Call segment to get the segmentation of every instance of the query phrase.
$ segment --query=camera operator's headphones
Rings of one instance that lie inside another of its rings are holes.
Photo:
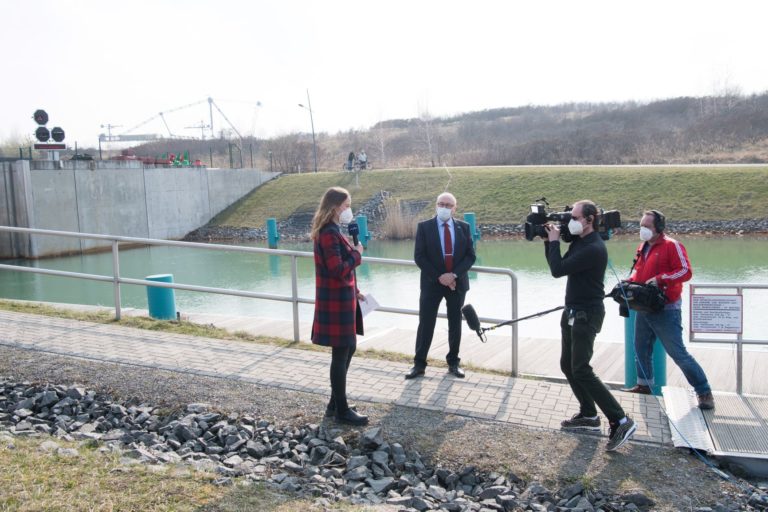
[[[656,210],[650,210],[650,212],[654,217],[654,226],[656,233],[661,233],[664,231],[666,224],[665,216],[660,211]]]

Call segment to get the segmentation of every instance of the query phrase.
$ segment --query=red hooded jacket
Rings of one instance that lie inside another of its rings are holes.
[[[692,278],[692,271],[685,247],[678,241],[662,233],[656,241],[650,248],[647,254],[643,256],[643,248],[647,242],[643,242],[638,248],[636,258],[636,263],[629,280],[637,283],[644,283],[655,277],[658,285],[664,292],[668,303],[673,303],[681,298],[684,283]]]

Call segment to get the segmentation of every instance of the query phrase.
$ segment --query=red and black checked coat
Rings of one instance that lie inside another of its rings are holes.
[[[336,223],[330,223],[321,229],[318,238],[314,243],[314,256],[316,276],[316,290],[314,319],[311,339],[314,344],[335,347],[356,347],[356,334],[363,335],[363,323],[357,300],[357,291],[354,268],[361,264],[361,256],[341,233],[340,228]]]

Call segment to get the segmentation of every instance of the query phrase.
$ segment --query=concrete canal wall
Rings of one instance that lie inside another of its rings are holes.
[[[0,225],[160,239],[179,239],[189,232],[205,224],[224,209],[278,174],[254,169],[160,168],[145,167],[136,161],[60,161],[21,161],[0,163]],[[47,236],[0,233],[0,258],[37,258],[85,251],[110,246],[102,241]]]

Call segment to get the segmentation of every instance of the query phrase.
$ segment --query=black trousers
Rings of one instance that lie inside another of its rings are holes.
[[[563,312],[560,323],[562,339],[560,367],[580,405],[580,413],[585,416],[593,417],[597,415],[596,404],[603,412],[610,422],[616,422],[626,416],[621,406],[601,380],[594,372],[590,364],[593,353],[595,337],[602,327],[605,311],[603,307],[582,311],[574,311],[567,308]],[[573,316],[572,326],[568,321]]]
[[[450,367],[460,363],[459,353],[461,338],[461,309],[464,303],[466,291],[453,291],[447,287],[441,285],[437,287],[421,290],[419,302],[419,324],[417,332],[414,362],[414,366],[422,369],[427,366],[427,358],[433,338],[439,306],[444,297],[446,302],[449,330],[449,351],[445,359]]]
[[[347,372],[353,356],[356,350],[355,346],[350,347],[332,347],[332,357],[330,369],[331,392],[331,398],[329,404],[329,408],[335,408],[338,414],[346,412],[349,408],[346,395],[346,380]]]

